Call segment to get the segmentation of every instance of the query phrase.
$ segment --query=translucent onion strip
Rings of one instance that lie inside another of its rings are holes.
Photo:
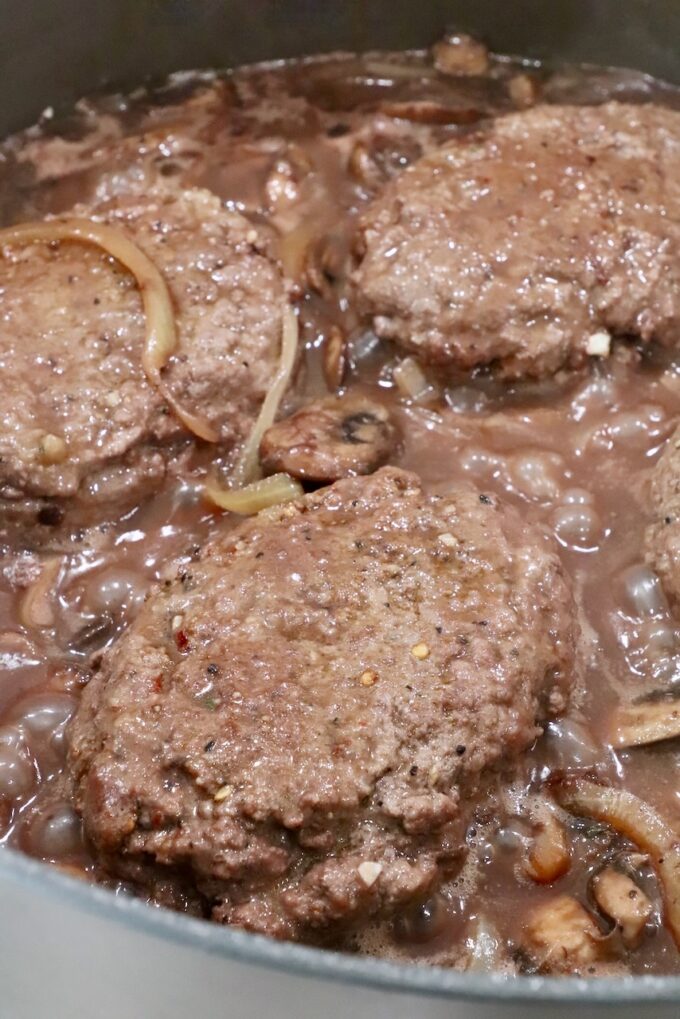
[[[680,737],[680,700],[663,699],[655,702],[648,702],[618,708],[614,713],[612,719],[612,744],[617,747],[625,747],[640,746]]]
[[[230,477],[230,486],[236,489],[260,478],[259,449],[264,432],[274,423],[281,400],[288,386],[296,362],[299,332],[297,318],[292,308],[286,303],[283,314],[282,340],[279,366],[271,386],[264,400],[256,422],[245,444],[240,457]]]
[[[666,908],[666,922],[676,943],[680,949],[680,839],[674,827],[647,803],[628,791],[600,785],[590,780],[576,778],[563,781],[556,788],[557,797],[562,806],[573,813],[606,823],[634,843],[649,856],[662,885]]]
[[[289,475],[284,473],[278,473],[238,489],[225,489],[211,482],[206,484],[204,491],[206,498],[220,508],[241,515],[253,515],[268,507],[286,503],[302,497],[304,492],[300,483]]]
[[[146,321],[146,333],[142,359],[143,368],[150,382],[162,391],[164,398],[187,429],[200,438],[214,443],[219,437],[214,428],[203,418],[183,410],[171,395],[165,392],[162,386],[161,373],[178,344],[172,301],[166,284],[156,265],[121,231],[108,225],[85,219],[71,219],[21,224],[0,230],[0,249],[7,246],[40,242],[72,241],[90,244],[100,248],[119,262],[135,277],[141,295]]]
[[[393,378],[396,385],[402,395],[416,402],[420,402],[432,398],[436,392],[430,383],[418,361],[411,357],[405,357],[393,370]]]

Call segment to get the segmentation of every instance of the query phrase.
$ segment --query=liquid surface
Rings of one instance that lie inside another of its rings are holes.
[[[360,328],[349,302],[342,276],[356,218],[384,182],[426,151],[489,116],[517,108],[519,77],[543,102],[657,101],[680,109],[680,93],[632,72],[584,68],[550,69],[497,59],[482,78],[438,75],[424,54],[332,57],[217,76],[177,76],[163,87],[84,101],[63,121],[46,112],[39,124],[0,148],[0,216],[4,224],[62,211],[77,201],[123,193],[130,183],[164,177],[209,188],[268,232],[286,272],[297,284],[307,365],[296,392],[297,403],[328,391],[323,350],[336,329],[349,341],[344,387],[360,387],[393,408],[404,440],[396,464],[417,471],[431,491],[445,492],[467,482],[518,507],[526,517],[552,529],[575,585],[583,634],[584,678],[569,715],[550,725],[499,798],[476,818],[468,833],[468,858],[460,875],[420,908],[343,946],[350,950],[443,965],[514,971],[533,968],[521,948],[522,922],[534,906],[565,892],[590,904],[594,878],[606,863],[623,860],[653,905],[640,945],[620,953],[608,971],[680,973],[679,955],[662,921],[662,893],[650,863],[605,825],[561,817],[570,854],[569,870],[547,886],[527,878],[524,862],[542,816],[545,782],[556,773],[585,769],[634,792],[678,824],[680,820],[680,755],[674,742],[616,752],[610,745],[611,713],[622,700],[680,688],[680,634],[655,577],[642,562],[647,486],[651,469],[680,416],[680,358],[621,345],[609,360],[544,383],[507,386],[485,379],[430,378],[431,388],[420,400],[403,399],[392,377],[399,355]],[[90,879],[106,881],[90,856],[77,818],[62,792],[65,731],[87,677],[87,658],[116,639],[167,564],[237,518],[220,518],[206,508],[198,490],[207,465],[196,462],[193,481],[170,485],[160,498],[74,544],[40,553],[6,548],[0,564],[0,837],[3,843]]]

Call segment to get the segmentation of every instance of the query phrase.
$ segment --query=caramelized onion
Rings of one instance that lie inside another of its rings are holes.
[[[619,833],[627,838],[647,854],[658,875],[663,890],[666,909],[666,922],[676,943],[680,949],[680,840],[672,825],[643,800],[628,791],[600,785],[587,779],[576,778],[565,780],[556,787],[557,797],[563,807],[576,814],[583,815],[608,824]]]
[[[325,341],[323,351],[323,367],[324,377],[329,390],[336,390],[341,387],[346,368],[346,338],[343,332],[336,326],[331,326]]]
[[[436,125],[465,125],[475,123],[483,118],[483,111],[475,107],[463,107],[447,106],[440,103],[424,100],[415,100],[403,102],[384,102],[379,105],[379,111],[392,118],[421,124]]]
[[[570,853],[564,829],[554,816],[551,814],[546,817],[533,839],[524,868],[528,876],[537,883],[543,884],[552,883],[568,871],[571,863]]]
[[[284,473],[279,473],[237,489],[225,489],[212,482],[205,484],[204,493],[207,499],[220,508],[241,515],[253,515],[266,508],[292,501],[301,497],[304,493],[301,484],[289,475]]]
[[[56,556],[46,560],[37,579],[28,588],[21,602],[20,613],[21,622],[30,629],[47,629],[53,627],[56,621],[54,605],[55,589],[62,567],[63,561],[61,556]]]
[[[680,700],[663,699],[656,701],[650,701],[618,708],[613,714],[611,728],[613,745],[617,747],[641,746],[661,741],[680,737]]]
[[[259,447],[265,431],[273,424],[282,398],[288,386],[296,361],[298,342],[298,324],[296,315],[290,305],[286,304],[283,314],[282,342],[279,366],[276,375],[264,400],[257,420],[245,444],[238,462],[230,478],[231,486],[235,489],[246,485],[261,476],[259,465]]]
[[[142,361],[143,368],[150,382],[159,389],[185,427],[201,439],[214,442],[220,437],[206,420],[182,409],[162,387],[161,373],[177,345],[177,335],[171,298],[165,281],[153,262],[121,231],[108,225],[87,219],[73,218],[67,220],[25,223],[0,230],[0,247],[39,242],[74,241],[93,245],[100,248],[124,266],[135,278],[141,295],[146,321],[146,332]]]
[[[303,274],[312,243],[318,238],[319,230],[319,224],[313,216],[302,220],[297,226],[283,234],[279,246],[279,258],[285,274],[289,279],[298,280]]]

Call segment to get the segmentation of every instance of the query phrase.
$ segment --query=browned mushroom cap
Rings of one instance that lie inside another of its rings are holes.
[[[644,929],[653,911],[652,902],[628,875],[608,866],[592,878],[592,895],[600,910],[614,923],[621,934],[624,944],[635,947],[640,940]]]
[[[485,45],[471,36],[461,33],[450,33],[432,46],[432,54],[434,66],[443,74],[459,76],[476,76],[485,74],[489,68],[489,54]]]
[[[523,933],[522,947],[538,966],[540,973],[582,973],[597,963],[605,960],[610,952],[610,946],[592,917],[576,899],[567,895],[560,895],[542,903],[531,911]]]
[[[677,823],[667,819],[645,801],[626,790],[601,785],[586,778],[576,777],[565,779],[555,786],[555,793],[559,803],[567,810],[608,824],[649,856],[651,865],[655,868],[663,891],[666,908],[665,920],[676,943],[680,948],[680,844]]]
[[[260,448],[261,465],[265,473],[284,472],[304,480],[316,482],[331,482],[344,477],[369,474],[387,461],[397,445],[398,435],[390,414],[386,407],[362,395],[349,395],[342,397],[331,397],[306,405],[290,417],[271,426],[263,437]]]

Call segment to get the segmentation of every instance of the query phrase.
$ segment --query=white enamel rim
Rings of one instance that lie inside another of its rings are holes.
[[[474,1001],[518,1001],[605,1004],[680,1002],[680,977],[639,976],[611,979],[556,978],[532,976],[509,977],[498,974],[461,973],[441,968],[397,964],[272,940],[158,908],[67,876],[51,867],[6,848],[0,851],[0,880],[30,887],[58,900],[63,900],[87,913],[127,926],[145,934],[237,962],[263,966],[298,975],[325,979],[389,991]]]

